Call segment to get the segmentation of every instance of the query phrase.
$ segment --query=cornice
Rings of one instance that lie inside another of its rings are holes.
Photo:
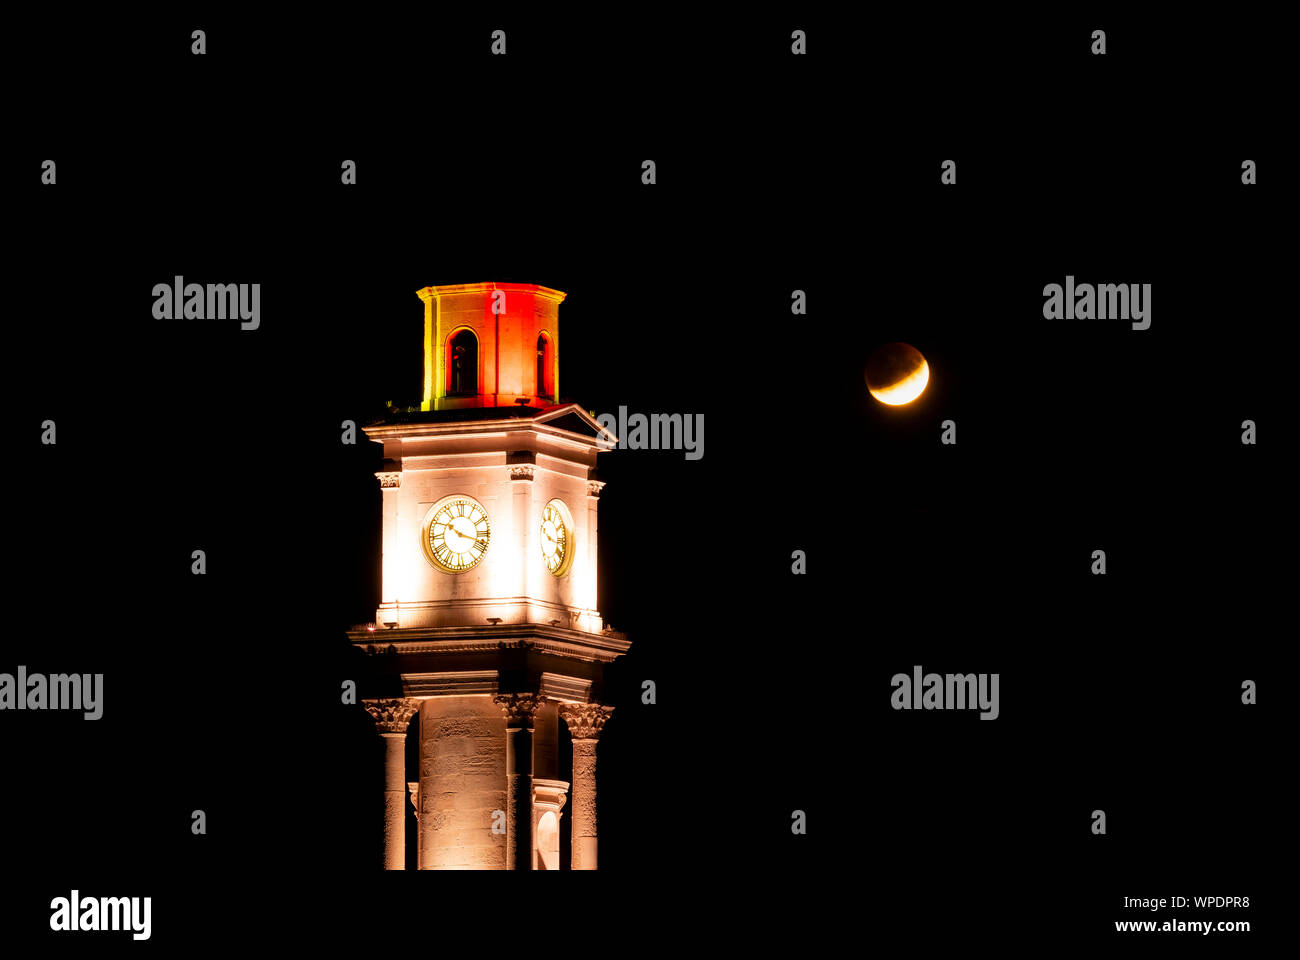
[[[623,634],[613,631],[595,634],[560,626],[530,623],[461,626],[423,627],[399,627],[371,630],[361,629],[347,631],[350,641],[368,655],[392,652],[399,654],[476,652],[509,649],[528,649],[569,658],[609,663],[629,650],[632,643]]]

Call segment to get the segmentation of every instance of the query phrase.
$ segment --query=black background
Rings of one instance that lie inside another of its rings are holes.
[[[737,19],[528,19],[498,12],[272,23],[195,15],[142,25],[115,18],[15,25],[8,200],[9,622],[1,671],[105,673],[105,715],[4,714],[5,936],[45,938],[52,896],[152,895],[155,943],[438,944],[526,938],[580,948],[1050,942],[1189,947],[1195,934],[1115,934],[1124,896],[1251,896],[1249,912],[1172,911],[1184,919],[1251,919],[1252,934],[1213,934],[1246,949],[1268,938],[1282,786],[1279,763],[1286,525],[1284,371],[1292,343],[1280,229],[1288,223],[1278,29],[1264,20],[1137,24],[1101,11],[1055,19],[932,15],[848,23],[798,12]],[[339,704],[339,684],[359,672],[343,631],[373,618],[379,587],[379,446],[339,444],[340,425],[419,398],[423,286],[485,280],[538,283],[564,290],[561,392],[592,410],[705,414],[705,456],[622,450],[602,456],[600,609],[635,645],[609,673],[616,711],[601,744],[601,873],[525,881],[502,874],[383,874],[378,741],[360,710]],[[937,672],[1000,672],[1002,716],[890,710],[890,677],[917,664]],[[1042,286],[1077,281],[1152,283],[1152,325],[1042,319]],[[151,288],[178,275],[190,282],[261,282],[262,322],[153,320]],[[865,394],[861,367],[874,345],[907,340],[930,359],[932,384],[916,404],[887,410]],[[664,527],[679,517],[705,532],[696,542],[664,544]],[[809,56],[789,56],[793,28],[809,31]],[[505,59],[486,53],[496,27],[509,32]],[[1108,55],[1087,53],[1095,27],[1108,30]],[[208,30],[207,56],[188,53],[194,27]],[[790,317],[793,289],[808,292],[808,317]],[[58,185],[39,185],[41,160],[57,160]],[[1244,158],[1259,163],[1259,186],[1239,183]],[[958,161],[958,185],[939,185],[942,160]],[[1242,680],[1260,684],[1260,704],[1240,704]],[[358,185],[338,183],[343,159],[358,162]],[[1245,418],[1259,424],[1258,446],[1238,442]],[[190,834],[191,810],[207,811],[209,834]],[[207,551],[208,575],[189,574],[194,548]],[[790,834],[792,810],[808,812],[808,835]],[[44,419],[58,422],[57,446],[39,444]],[[641,680],[656,680],[658,704],[639,703]],[[790,574],[792,550],[808,552],[807,576]],[[940,422],[952,418],[959,444],[940,445]],[[657,161],[658,184],[640,183],[642,160]],[[1089,832],[1095,808],[1107,811],[1107,836]],[[1107,550],[1107,576],[1088,572],[1097,548]]]

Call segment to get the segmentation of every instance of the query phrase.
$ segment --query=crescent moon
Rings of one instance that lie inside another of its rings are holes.
[[[920,366],[905,378],[887,386],[875,387],[868,385],[870,394],[881,402],[890,405],[903,405],[916,399],[926,388],[929,378],[928,362],[922,358]]]

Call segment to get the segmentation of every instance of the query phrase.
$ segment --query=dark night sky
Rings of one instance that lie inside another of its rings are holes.
[[[1,669],[105,671],[111,712],[98,725],[63,717],[7,717],[5,816],[17,861],[35,865],[11,924],[44,926],[49,898],[78,884],[153,894],[158,934],[211,928],[208,897],[249,891],[251,914],[307,908],[332,921],[331,936],[368,941],[377,912],[466,911],[501,895],[489,877],[406,888],[376,870],[378,766],[364,722],[337,707],[338,682],[355,669],[342,630],[372,618],[378,595],[378,445],[340,446],[338,424],[419,397],[423,285],[487,280],[533,282],[561,289],[561,392],[590,409],[705,414],[705,459],[621,450],[602,457],[601,609],[635,644],[611,677],[620,705],[602,752],[601,858],[613,884],[573,877],[544,909],[560,930],[578,902],[639,929],[709,917],[718,897],[757,908],[719,923],[737,936],[790,939],[863,910],[904,923],[1022,921],[1044,934],[1050,915],[1098,942],[1126,892],[1266,893],[1245,852],[1267,846],[1279,697],[1242,716],[1239,681],[1285,674],[1268,626],[1280,598],[1284,362],[1293,354],[1277,228],[1283,169],[1270,97],[1228,96],[1246,28],[1219,31],[1220,57],[1193,57],[1193,25],[1115,30],[1104,65],[1068,47],[1083,21],[919,25],[879,21],[869,34],[813,24],[825,59],[791,65],[782,18],[616,37],[588,60],[533,54],[570,41],[556,23],[520,29],[504,76],[456,51],[456,29],[405,29],[393,55],[384,25],[285,27],[230,38],[237,55],[145,67],[128,55],[167,35],[163,26],[131,38],[108,82],[57,85],[19,110],[13,181],[57,155],[58,191],[20,191],[4,394],[12,425],[10,639]],[[888,678],[918,663],[940,671],[1001,671],[1001,719],[890,711]],[[179,274],[196,282],[261,282],[263,330],[243,334],[234,322],[153,321],[150,288]],[[1042,319],[1042,286],[1065,279],[1153,284],[1153,325]],[[886,409],[866,395],[861,368],[872,347],[896,339],[916,345],[933,369],[928,391],[908,408]],[[677,516],[703,531],[683,564],[665,562],[661,532]],[[1097,806],[1111,811],[1107,849],[1088,843],[1087,816]],[[45,53],[110,61],[83,35]],[[1250,191],[1237,180],[1244,155],[1275,164]],[[192,808],[209,808],[212,837],[188,836]],[[299,72],[263,65],[298,40]],[[40,447],[33,424],[57,420],[58,447]],[[336,185],[343,157],[359,163],[358,188]],[[188,575],[194,546],[209,550],[209,576]],[[810,836],[789,835],[793,808],[810,811]],[[726,28],[734,47],[715,62],[703,54]],[[939,162],[958,160],[958,186],[938,186]],[[1237,442],[1246,417],[1260,423],[1259,447]],[[1088,556],[1106,548],[1109,576],[1090,577]],[[794,288],[808,291],[809,317],[788,314]],[[659,683],[655,708],[636,701],[645,677]],[[789,574],[794,548],[808,550],[809,575]],[[638,183],[645,157],[660,165],[655,188]],[[958,422],[957,447],[937,442],[946,418]],[[1269,90],[1268,58],[1247,81]]]

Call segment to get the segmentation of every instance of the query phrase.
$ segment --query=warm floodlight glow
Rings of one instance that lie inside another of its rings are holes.
[[[866,378],[869,393],[879,401],[888,405],[902,405],[912,402],[925,390],[929,380],[929,369],[927,361],[914,347],[904,343],[891,343],[882,346],[873,352],[867,363]]]

